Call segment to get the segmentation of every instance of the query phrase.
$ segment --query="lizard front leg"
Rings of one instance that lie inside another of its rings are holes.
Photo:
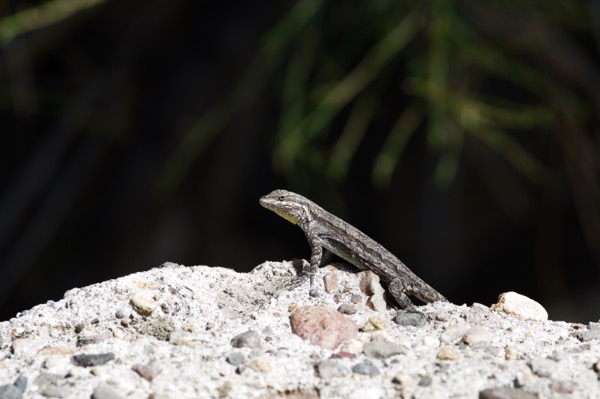
[[[315,236],[314,238],[307,234],[307,236],[311,251],[311,255],[309,268],[306,273],[309,277],[309,295],[314,297],[318,295],[318,291],[315,286],[314,282],[314,278],[322,259],[323,255],[323,249],[318,239]]]

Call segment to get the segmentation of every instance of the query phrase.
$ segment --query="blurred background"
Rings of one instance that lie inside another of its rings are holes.
[[[0,321],[42,302],[60,299],[66,290],[149,269],[168,261],[189,265],[212,265],[248,271],[264,261],[309,257],[309,249],[301,230],[259,206],[257,198],[279,187],[299,192],[368,234],[404,261],[412,270],[455,303],[494,303],[501,292],[516,291],[540,301],[555,320],[596,321],[600,318],[600,2],[591,0],[509,0],[502,2],[467,0],[374,0],[359,2],[312,0],[203,2],[191,0],[9,0],[0,2]]]

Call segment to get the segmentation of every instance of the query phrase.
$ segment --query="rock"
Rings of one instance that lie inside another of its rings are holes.
[[[336,361],[331,359],[319,362],[316,366],[316,370],[318,375],[322,378],[327,379],[338,377],[342,377],[346,376],[350,374],[350,370],[346,367],[340,364]]]
[[[350,300],[351,303],[356,304],[360,303],[362,300],[362,296],[358,294],[352,294]]]
[[[352,371],[357,374],[372,376],[379,375],[380,371],[374,363],[373,364],[370,360],[366,360],[357,364],[352,367]]]
[[[110,353],[94,354],[84,354],[74,355],[72,358],[73,363],[79,366],[83,367],[87,367],[103,365],[110,361],[116,359],[114,353],[108,352]]]
[[[141,377],[150,382],[158,375],[160,374],[162,370],[158,363],[154,362],[152,362],[145,364],[136,364],[132,366],[132,370],[139,374]]]
[[[522,320],[535,320],[542,321],[548,319],[547,311],[537,302],[523,295],[513,292],[508,292],[500,295],[497,303],[491,306],[491,309],[504,312]]]
[[[335,270],[326,274],[323,278],[324,284],[324,288],[326,293],[330,293],[334,291],[337,288],[338,284],[338,278],[337,274]]]
[[[385,329],[386,327],[386,321],[376,316],[369,318],[367,322],[360,328],[360,331],[365,332],[371,332]]]
[[[105,383],[103,383],[94,389],[94,390],[91,397],[93,399],[119,399],[123,397],[117,393],[114,389]]]
[[[147,316],[151,315],[157,306],[157,302],[153,298],[152,294],[147,291],[137,291],[131,298],[130,303],[136,312],[143,316]]]
[[[399,310],[394,320],[395,323],[401,326],[409,326],[420,327],[426,324],[427,320],[427,316],[421,312],[411,311],[407,311]]]
[[[137,326],[136,329],[140,334],[145,335],[152,336],[159,340],[166,341],[170,339],[171,335],[175,330],[175,325],[172,319],[167,316],[157,318],[153,318],[146,321]]]
[[[471,346],[475,345],[481,342],[489,342],[491,339],[491,335],[489,331],[490,330],[483,326],[473,326],[466,332],[462,340],[467,344]]]
[[[367,306],[376,311],[383,312],[387,309],[387,305],[384,298],[385,291],[381,285],[379,276],[371,271],[365,271],[358,273],[359,279],[359,286],[362,292],[366,294],[369,297],[367,301]]]
[[[243,363],[245,359],[244,360],[244,355],[240,352],[235,351],[237,352],[233,352],[229,353],[226,359],[227,362],[235,366],[237,366]]]
[[[368,356],[374,358],[381,359],[390,357],[397,354],[404,354],[405,352],[403,347],[397,344],[391,342],[383,341],[373,341],[364,344],[363,348],[363,352]]]
[[[357,335],[358,329],[354,321],[350,319],[333,309],[315,306],[303,306],[296,309],[291,315],[290,320],[292,332],[303,339],[327,349],[334,349],[345,340],[353,338]]]
[[[261,345],[261,340],[259,334],[254,331],[250,330],[243,333],[239,334],[232,338],[230,342],[233,347],[239,348],[243,347],[254,348],[259,348]]]
[[[461,358],[461,355],[459,351],[455,349],[450,347],[445,346],[441,348],[440,348],[437,354],[437,359],[442,360],[457,360]]]

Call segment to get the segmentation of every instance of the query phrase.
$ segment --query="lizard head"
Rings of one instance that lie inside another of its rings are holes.
[[[260,198],[259,203],[264,207],[276,213],[280,216],[294,224],[297,224],[298,222],[308,220],[310,217],[310,208],[311,202],[303,196],[284,190],[276,190]]]

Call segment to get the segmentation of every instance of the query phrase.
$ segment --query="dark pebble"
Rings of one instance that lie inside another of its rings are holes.
[[[427,316],[423,313],[412,311],[398,311],[398,312],[394,320],[397,325],[404,326],[409,326],[420,327],[426,324],[427,320]]]
[[[508,388],[489,388],[479,392],[479,399],[537,399],[537,396],[520,389]]]
[[[110,361],[115,359],[114,353],[106,353],[102,354],[86,354],[74,355],[71,360],[77,365],[84,367],[88,367],[101,365],[105,364]]]
[[[260,347],[260,337],[257,332],[250,330],[249,331],[239,334],[232,338],[230,342],[233,347],[239,348],[243,347],[256,348]]]
[[[352,371],[355,373],[363,375],[375,376],[380,374],[380,371],[375,364],[368,360],[363,361],[357,364],[352,367]]]
[[[226,359],[227,362],[235,366],[237,366],[243,363],[244,361],[244,355],[240,352],[233,352],[229,353]]]

